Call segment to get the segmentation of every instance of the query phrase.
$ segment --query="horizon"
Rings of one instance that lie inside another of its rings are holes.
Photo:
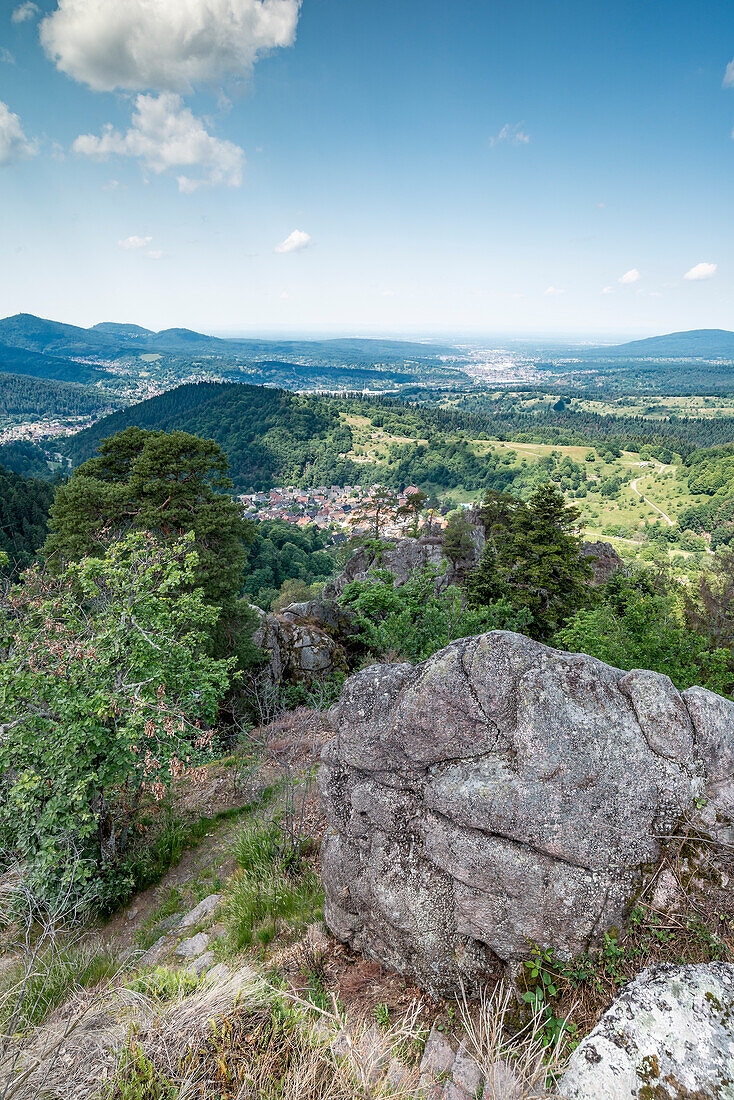
[[[730,196],[734,149],[734,8],[717,0],[693,7],[678,0],[659,19],[657,7],[622,0],[602,13],[574,0],[552,9],[527,0],[492,7],[470,0],[448,12],[437,0],[416,7],[377,0],[369,12],[331,0],[239,0],[224,7],[215,0],[46,0],[12,0],[0,18],[0,185],[6,218],[0,293],[4,314],[25,311],[89,327],[94,317],[129,316],[147,328],[186,327],[205,332],[387,334],[416,338],[618,341],[696,328],[734,328],[734,224]]]

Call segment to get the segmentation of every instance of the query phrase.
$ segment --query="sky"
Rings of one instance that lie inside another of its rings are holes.
[[[734,328],[734,6],[730,0],[582,0],[153,0],[0,0],[0,315],[27,312],[82,325],[108,320],[220,333],[448,336],[482,339],[632,337],[698,327]]]

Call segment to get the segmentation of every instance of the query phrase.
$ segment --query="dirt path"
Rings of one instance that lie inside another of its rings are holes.
[[[661,515],[670,527],[674,527],[674,521],[661,509],[642,493],[637,489],[638,482],[643,478],[639,477],[630,483],[630,486],[633,491],[652,508]]]

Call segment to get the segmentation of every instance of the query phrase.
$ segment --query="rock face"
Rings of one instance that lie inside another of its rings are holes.
[[[603,585],[617,572],[625,568],[623,560],[611,544],[601,541],[595,542],[585,542],[580,545],[580,555],[588,560],[593,572],[592,586],[597,587]]]
[[[730,1100],[734,1093],[734,966],[722,962],[643,971],[622,993],[572,1055],[557,1091],[566,1100],[680,1100],[685,1097],[700,1100]]]
[[[323,752],[319,783],[329,824],[322,851],[327,923],[338,938],[438,992],[448,992],[494,968],[527,957],[534,942],[567,958],[584,951],[622,918],[660,853],[660,841],[703,796],[715,821],[734,799],[730,765],[734,744],[734,704],[698,688],[679,694],[667,677],[644,671],[622,672],[587,656],[556,651],[515,633],[497,631],[453,643],[416,668],[407,664],[372,666],[351,677],[328,717],[336,735]]]
[[[257,607],[253,607],[259,618],[259,625],[253,635],[254,643],[268,653],[270,659],[267,671],[274,684],[283,681],[307,684],[330,675],[339,670],[345,672],[348,667],[345,651],[330,632],[330,619],[338,620],[338,610],[315,601],[304,604],[292,605],[279,612],[267,614]]]
[[[624,563],[610,542],[582,542],[580,549],[581,557],[587,559],[594,574],[592,584],[596,588],[609,581],[610,577],[624,569]]]
[[[473,552],[457,567],[447,560],[443,552],[443,539],[439,536],[427,536],[416,539],[407,538],[393,541],[389,548],[384,550],[378,563],[372,551],[359,548],[347,563],[342,574],[325,585],[321,595],[327,600],[334,600],[339,597],[348,583],[355,579],[364,580],[372,567],[385,568],[395,576],[397,585],[403,584],[414,572],[427,566],[446,567],[446,571],[440,579],[439,589],[444,588],[458,580],[461,575],[478,564],[485,542],[483,527],[477,523],[472,531]]]

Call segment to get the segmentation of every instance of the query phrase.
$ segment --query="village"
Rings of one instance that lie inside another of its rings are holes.
[[[366,533],[374,524],[375,502],[378,495],[387,492],[383,486],[376,484],[368,487],[355,485],[336,486],[301,489],[293,486],[273,488],[267,491],[244,494],[238,497],[249,517],[259,520],[280,520],[302,527],[311,525],[334,532],[335,541],[341,541],[340,534],[350,530],[356,534]],[[447,522],[445,517],[429,507],[419,488],[411,485],[393,495],[391,503],[384,510],[384,521],[380,526],[381,534],[390,537],[404,536],[410,528],[438,531],[445,528]],[[420,498],[422,509],[411,512],[411,502],[414,507]]]

